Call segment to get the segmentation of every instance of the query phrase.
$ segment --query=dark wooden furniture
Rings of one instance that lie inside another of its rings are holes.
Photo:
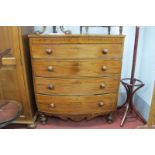
[[[117,109],[119,109],[125,106],[126,106],[123,118],[122,119],[120,126],[122,127],[124,124],[126,119],[130,117],[131,119],[131,116],[128,117],[128,113],[132,111],[136,112],[137,115],[143,120],[141,115],[139,113],[135,108],[133,104],[133,99],[134,95],[138,90],[144,86],[144,83],[140,80],[134,78],[132,81],[132,82],[131,84],[131,79],[129,78],[125,78],[121,80],[121,82],[124,87],[126,91],[127,96],[125,102],[122,106]]]
[[[125,121],[127,118],[131,118],[130,116],[128,117],[128,113],[134,111],[136,113],[136,117],[138,116],[145,124],[146,122],[141,115],[136,109],[133,103],[133,99],[134,95],[138,90],[144,86],[144,84],[141,80],[137,79],[134,77],[135,73],[136,62],[137,52],[138,43],[139,35],[139,27],[136,27],[135,36],[134,48],[133,55],[133,59],[131,73],[131,78],[126,78],[121,80],[121,82],[124,87],[126,91],[126,100],[122,106],[118,107],[118,109],[120,109],[125,106],[125,110],[124,115],[121,122],[120,126],[122,127],[124,125]]]
[[[110,114],[116,110],[117,104],[118,88],[119,88],[121,68],[122,62],[122,56],[124,40],[124,35],[30,35],[30,46],[33,74],[36,101],[39,112],[41,112],[41,119],[44,124],[46,120],[45,114],[59,117],[63,119],[71,119],[77,121],[84,119],[90,119],[96,117],[94,116],[109,114],[108,120],[111,121],[111,116]]]
[[[28,41],[28,37],[27,35],[32,33],[33,31],[33,27],[27,27],[7,26],[1,26],[0,29],[0,51],[5,51],[10,48],[10,54],[4,55],[3,56],[0,61],[0,100],[13,100],[18,102],[22,104],[22,109],[21,114],[15,123],[26,124],[30,127],[35,127],[36,112],[36,108],[34,103],[33,90],[31,77],[32,77],[30,69],[31,69],[30,64],[29,48]]]

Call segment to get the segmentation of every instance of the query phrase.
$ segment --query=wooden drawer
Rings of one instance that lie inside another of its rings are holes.
[[[117,92],[118,90],[119,81],[119,77],[112,77],[94,78],[83,78],[67,79],[69,78],[64,79],[50,78],[46,78],[36,77],[35,80],[35,92],[41,94],[49,94],[53,95],[53,94],[72,95],[82,95],[99,94],[106,93]]]
[[[85,96],[52,96],[40,95],[36,95],[36,99],[38,108],[40,112],[50,113],[57,114],[88,114],[92,113],[109,112],[114,111],[116,107],[116,94],[105,94],[107,95],[103,95]]]
[[[96,76],[103,76],[111,74],[120,74],[121,68],[121,61],[117,60],[106,60],[100,59],[82,60],[55,60],[43,59],[41,60],[34,60],[33,63],[33,68],[34,74],[35,76],[48,77],[68,77],[85,76],[89,77]]]
[[[105,58],[108,57],[121,58],[122,54],[122,45],[120,44],[58,44],[48,45],[44,44],[46,45],[33,45],[31,48],[31,52],[32,58],[47,58],[66,59],[70,59],[89,58],[96,58],[101,57]]]

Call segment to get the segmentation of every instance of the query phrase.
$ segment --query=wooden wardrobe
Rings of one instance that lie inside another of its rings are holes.
[[[36,114],[36,110],[33,93],[32,79],[31,72],[29,52],[28,39],[28,34],[32,34],[33,30],[33,27],[27,27],[7,26],[0,26],[0,52],[5,50],[7,49],[11,49],[10,54],[4,56],[0,61],[0,99],[5,99],[14,100],[20,102],[22,105],[22,112],[19,118],[15,123],[20,123],[28,125],[28,127],[35,127]]]

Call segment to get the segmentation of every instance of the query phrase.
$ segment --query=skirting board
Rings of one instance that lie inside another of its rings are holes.
[[[142,116],[147,123],[149,115],[150,107],[138,94],[137,94],[135,94],[134,97],[133,101],[136,109]],[[118,99],[118,106],[119,106],[125,102],[126,97],[126,93],[125,92],[121,92]]]

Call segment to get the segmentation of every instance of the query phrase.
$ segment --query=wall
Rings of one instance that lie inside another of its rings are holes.
[[[138,93],[144,100],[146,102],[149,104],[151,104],[152,91],[153,89],[155,77],[155,27],[145,27],[143,41],[143,45],[141,57],[141,63],[139,69],[139,78],[144,81],[145,85],[144,89],[143,89]]]
[[[142,32],[140,37],[139,48],[140,49],[138,55],[136,73],[136,77],[143,81],[145,85],[143,88],[138,91],[136,95],[134,100],[137,107],[137,108],[147,121],[149,113],[149,111],[151,103],[153,91],[153,89],[155,78],[155,27],[142,27],[141,30]]]

